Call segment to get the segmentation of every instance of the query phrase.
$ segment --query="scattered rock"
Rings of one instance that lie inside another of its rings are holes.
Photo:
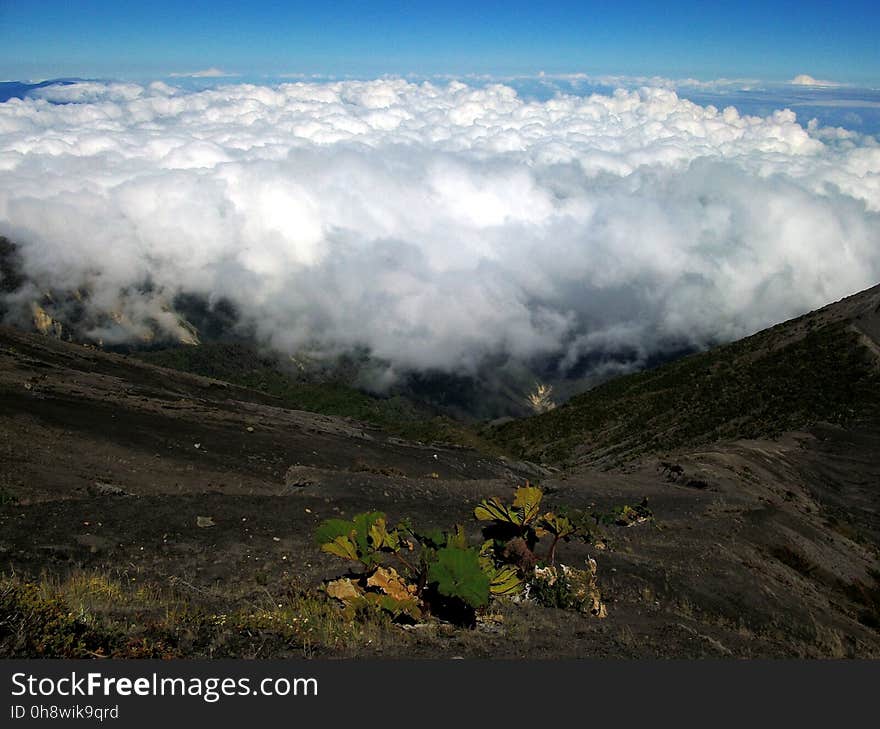
[[[372,464],[362,459],[358,459],[355,463],[351,470],[358,472],[362,472],[375,474],[389,477],[402,478],[406,478],[406,474],[400,469],[393,466],[385,466]]]
[[[390,445],[406,447],[407,448],[419,448],[425,450],[430,447],[419,441],[412,441],[394,436],[388,436],[385,440],[386,444]]]
[[[288,468],[284,480],[284,485],[286,489],[299,489],[319,485],[320,481],[316,473],[316,469],[305,466],[295,465]]]
[[[657,468],[662,474],[667,482],[679,484],[685,487],[699,490],[703,490],[709,488],[709,483],[702,479],[692,478],[688,477],[683,467],[679,464],[666,461],[661,461]]]
[[[703,490],[709,488],[709,484],[705,481],[701,479],[688,479],[684,485],[685,487],[699,490]]]
[[[130,494],[120,487],[114,485],[101,482],[96,482],[88,487],[88,492],[94,496],[107,496],[120,497],[129,496]]]
[[[675,482],[684,476],[684,468],[679,464],[667,461],[661,461],[658,468],[668,482]]]

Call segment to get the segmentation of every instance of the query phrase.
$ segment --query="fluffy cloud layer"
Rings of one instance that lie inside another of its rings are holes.
[[[365,348],[397,369],[473,370],[488,356],[557,357],[564,368],[598,353],[632,351],[644,356],[672,343],[701,344],[740,336],[880,281],[880,148],[871,140],[837,129],[804,128],[788,110],[761,119],[692,104],[668,89],[648,88],[606,96],[527,102],[506,86],[432,85],[380,80],[275,86],[234,85],[193,93],[158,83],[148,86],[88,83],[41,88],[39,97],[0,103],[0,232],[19,243],[27,272],[42,287],[89,290],[89,306],[122,313],[116,337],[135,336],[150,318],[176,326],[162,308],[180,291],[230,299],[263,339],[280,350]]]

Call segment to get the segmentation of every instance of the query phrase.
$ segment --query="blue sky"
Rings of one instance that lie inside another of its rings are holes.
[[[436,2],[408,3],[385,0],[328,3],[154,0],[150,1],[0,0],[0,78],[21,80],[67,76],[86,76],[142,79],[214,67],[246,76],[302,73],[367,75],[390,74],[511,74],[579,72],[702,78],[745,77],[781,82],[803,72],[817,78],[867,85],[880,84],[880,12],[873,3],[783,2],[552,2]]]

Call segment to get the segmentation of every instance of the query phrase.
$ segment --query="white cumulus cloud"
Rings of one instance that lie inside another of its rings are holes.
[[[488,357],[556,357],[565,367],[602,352],[630,351],[644,357],[671,343],[699,345],[744,335],[880,281],[880,149],[872,139],[802,127],[790,110],[759,118],[690,103],[663,87],[529,102],[505,85],[434,84],[387,79],[265,86],[239,84],[191,93],[165,84],[77,84],[44,88],[39,97],[0,103],[0,232],[18,243],[27,273],[42,288],[89,290],[87,306],[124,312],[125,332],[136,334],[149,317],[175,326],[162,307],[181,291],[230,300],[263,340],[280,350],[366,348],[398,370],[429,368],[470,372]]]
[[[226,72],[222,69],[215,67],[210,67],[210,68],[189,72],[175,72],[170,74],[170,77],[175,78],[224,78],[237,76],[238,74]]]
[[[842,85],[837,82],[817,79],[807,74],[801,74],[796,76],[789,82],[791,85],[815,87],[836,87]]]

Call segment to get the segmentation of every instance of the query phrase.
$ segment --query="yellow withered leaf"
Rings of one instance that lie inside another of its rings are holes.
[[[328,596],[338,599],[345,603],[352,601],[362,596],[362,590],[348,578],[341,578],[330,582],[326,585],[325,590]]]
[[[367,585],[379,589],[389,596],[397,600],[406,600],[411,599],[412,595],[409,590],[407,584],[394,568],[388,568],[380,567],[367,579]]]

